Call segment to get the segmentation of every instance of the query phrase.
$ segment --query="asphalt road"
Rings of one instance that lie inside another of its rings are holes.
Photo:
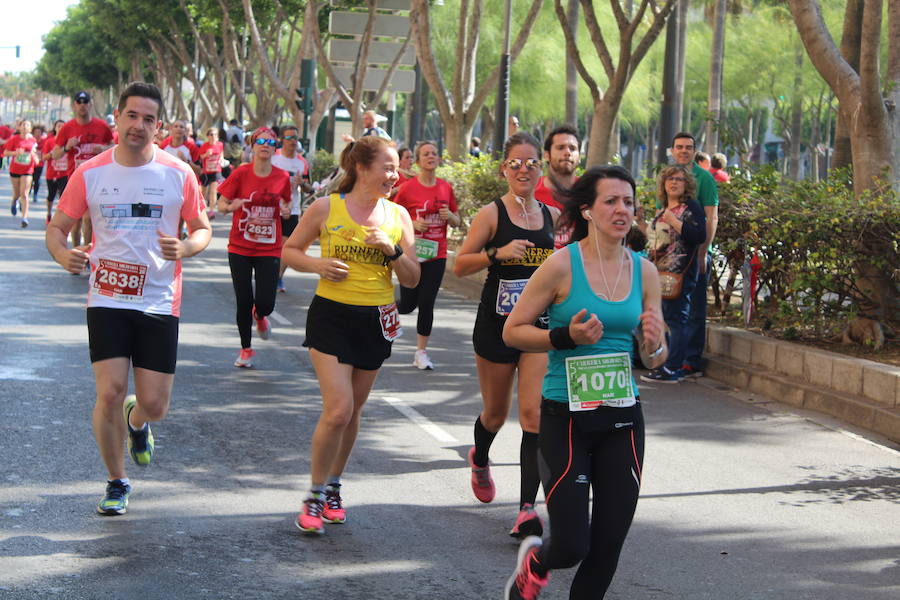
[[[475,304],[446,290],[439,296],[432,350],[436,371],[423,373],[411,368],[416,316],[402,318],[406,331],[383,369],[366,409],[361,434],[343,483],[349,521],[316,539],[301,535],[292,524],[308,483],[309,440],[319,412],[318,389],[302,342],[306,309],[316,282],[312,276],[288,272],[288,293],[279,295],[271,340],[254,340],[256,369],[242,371],[231,366],[239,347],[225,247],[228,222],[214,221],[215,241],[204,254],[185,262],[185,294],[178,365],[171,413],[153,428],[158,450],[149,469],[129,468],[134,488],[127,516],[104,519],[93,510],[106,484],[89,423],[94,391],[87,349],[84,309],[87,278],[70,276],[52,262],[43,246],[43,204],[24,231],[9,214],[9,181],[4,172],[0,182],[0,292],[0,407],[0,598],[271,599],[468,599],[499,598],[515,560],[516,544],[506,535],[517,510],[519,432],[514,417],[499,435],[492,451],[498,494],[494,504],[482,505],[471,496],[465,459],[480,401],[470,340]],[[709,379],[672,386],[641,385],[647,430],[643,494],[608,598],[617,600],[682,599],[895,599],[900,597],[900,454],[896,448],[822,417],[733,391]],[[559,571],[541,598],[565,599],[572,572]]]

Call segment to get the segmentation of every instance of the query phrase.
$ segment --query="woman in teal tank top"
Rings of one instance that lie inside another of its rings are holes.
[[[569,598],[603,598],[612,579],[639,495],[644,439],[643,420],[636,383],[631,373],[632,336],[637,327],[650,368],[663,364],[667,355],[658,276],[654,265],[623,246],[634,219],[635,185],[628,171],[616,165],[590,168],[566,194],[562,226],[573,226],[572,243],[551,256],[532,276],[504,326],[504,343],[528,352],[549,351],[549,367],[543,383],[539,442],[541,474],[552,535],[545,544],[536,535],[521,542],[517,568],[507,583],[505,598],[534,598],[548,582],[550,569],[578,566]],[[550,331],[533,326],[534,320],[546,309],[550,316]],[[586,508],[593,489],[590,514]]]

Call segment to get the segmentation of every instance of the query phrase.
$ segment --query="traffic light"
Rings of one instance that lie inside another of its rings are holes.
[[[295,89],[297,98],[295,102],[296,105],[301,112],[308,114],[312,111],[312,92],[311,88],[305,87],[299,87]]]
[[[305,88],[296,88],[295,90],[297,98],[295,101],[297,108],[302,112],[306,112],[305,107]]]

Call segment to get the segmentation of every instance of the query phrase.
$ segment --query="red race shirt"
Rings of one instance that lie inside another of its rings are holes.
[[[8,126],[2,125],[0,128],[0,141],[4,142],[8,140],[13,136],[13,132]]]
[[[440,217],[439,210],[442,206],[447,206],[450,212],[457,212],[457,204],[452,187],[447,181],[437,178],[434,186],[429,187],[424,185],[416,177],[409,179],[402,185],[394,198],[395,203],[406,208],[413,220],[423,220],[428,226],[424,232],[415,231],[415,235],[418,240],[416,246],[420,262],[437,259],[446,258],[447,248],[447,221]],[[436,242],[437,248],[433,250]]]
[[[262,178],[254,175],[252,163],[246,163],[238,167],[218,188],[218,193],[229,200],[248,199],[241,208],[234,212],[232,225],[229,237],[228,252],[248,256],[281,256],[282,239],[281,222],[281,204],[291,205],[291,190],[290,177],[286,171],[273,167],[269,176]]]
[[[80,125],[74,118],[63,125],[56,139],[56,145],[64,148],[70,138],[77,138],[77,143],[68,152],[68,175],[72,174],[77,167],[102,152],[97,146],[111,146],[113,138],[111,129],[103,120],[93,117],[87,125]]]
[[[60,159],[55,161],[48,156],[46,163],[45,176],[47,180],[53,180],[67,176],[67,156],[64,154]],[[49,134],[42,144],[41,151],[44,154],[48,154],[52,151],[56,144],[55,135]],[[56,169],[59,164],[61,160],[66,166],[61,169]]]
[[[224,144],[218,141],[213,144],[207,142],[202,145],[199,150],[199,159],[201,162],[203,173],[217,173],[221,172],[221,166],[220,162],[224,151]],[[203,157],[208,151],[212,151],[208,156]]]
[[[24,138],[18,135],[15,135],[8,140],[4,147],[4,151],[11,151],[24,150],[26,153],[14,155],[10,157],[10,161],[9,170],[11,174],[24,175],[32,175],[37,162],[36,155],[39,150],[38,142],[31,136]]]
[[[548,206],[556,208],[562,212],[564,209],[562,204],[557,199],[552,190],[544,185],[544,177],[541,177],[539,180],[534,192],[534,195],[537,200]],[[556,229],[554,236],[554,245],[556,249],[561,248],[569,243],[571,236],[571,228],[563,229]]]

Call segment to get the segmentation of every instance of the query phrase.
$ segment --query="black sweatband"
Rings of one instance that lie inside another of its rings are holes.
[[[553,347],[558,350],[569,350],[574,349],[578,346],[571,337],[568,326],[562,326],[550,329],[550,341]]]

